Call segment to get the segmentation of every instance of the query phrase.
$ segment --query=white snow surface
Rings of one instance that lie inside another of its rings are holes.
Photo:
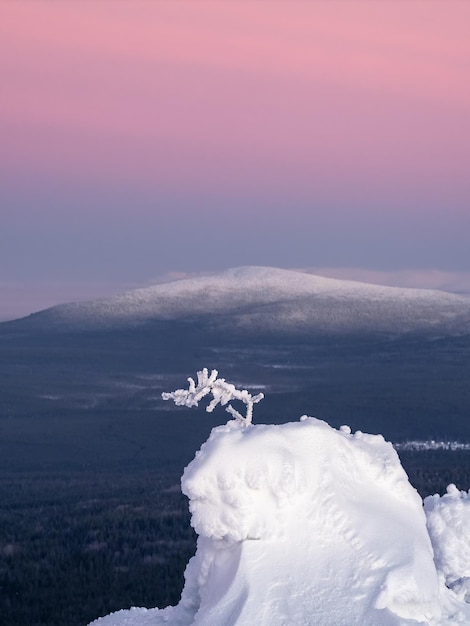
[[[183,593],[178,606],[161,609],[131,608],[93,621],[93,626],[283,626],[393,626],[470,624],[470,605],[466,603],[462,585],[449,589],[445,584],[469,575],[469,495],[451,493],[426,500],[430,536],[421,498],[411,486],[392,446],[379,435],[352,434],[347,426],[336,431],[321,420],[304,417],[298,422],[279,425],[252,425],[246,428],[234,421],[214,429],[182,476],[182,491],[188,496],[193,526],[198,534],[196,555],[187,564]]]
[[[446,585],[458,591],[470,602],[470,493],[459,491],[453,483],[447,487],[447,493],[441,497],[437,495],[427,497],[424,503],[429,531],[434,547],[436,565],[445,578]]]
[[[281,329],[299,331],[313,329],[336,332],[360,330],[383,332],[406,332],[420,329],[456,333],[470,330],[470,297],[435,290],[389,287],[317,276],[305,272],[264,267],[239,267],[216,274],[187,279],[182,279],[87,302],[72,303],[56,306],[25,318],[31,323],[59,326],[96,327],[140,324],[150,320],[160,320],[214,317],[211,323],[243,330],[258,330]]]

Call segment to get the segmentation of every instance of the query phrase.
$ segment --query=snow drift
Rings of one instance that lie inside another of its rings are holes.
[[[424,503],[429,531],[434,547],[436,564],[439,571],[443,576],[448,587],[452,588],[462,598],[470,602],[470,493],[458,490],[454,484],[448,486],[447,493],[443,496],[436,495],[427,497]]]
[[[178,606],[161,609],[132,608],[93,621],[93,626],[252,626],[256,624],[268,626],[402,626],[416,624],[470,624],[470,606],[465,603],[461,588],[452,590],[443,584],[468,576],[469,551],[462,554],[464,565],[445,553],[443,541],[452,553],[463,549],[454,536],[462,527],[462,510],[454,493],[427,500],[428,521],[437,556],[437,571],[421,498],[409,483],[394,448],[379,435],[352,434],[347,426],[337,431],[318,419],[303,417],[298,423],[241,426],[238,420],[216,428],[183,473],[182,489],[189,499],[192,524],[199,536],[196,553],[186,568],[184,589]],[[458,501],[468,507],[468,497],[460,495]],[[468,547],[468,520],[465,535]]]

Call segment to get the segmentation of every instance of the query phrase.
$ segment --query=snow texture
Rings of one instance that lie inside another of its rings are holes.
[[[466,600],[470,601],[470,493],[460,491],[452,484],[447,487],[447,493],[441,497],[437,495],[427,497],[424,502],[429,532],[434,548],[436,565],[438,570],[444,577],[447,585],[461,593]]]
[[[205,321],[210,314],[212,329],[229,329],[242,332],[308,332],[312,331],[338,333],[361,332],[393,333],[426,332],[436,335],[470,332],[470,297],[434,290],[388,287],[322,277],[303,272],[265,267],[241,267],[208,276],[179,280],[92,301],[59,305],[32,315],[20,322],[35,327],[81,329],[140,325],[149,321],[187,319]]]
[[[177,606],[160,609],[132,608],[98,619],[92,626],[254,626],[393,626],[470,624],[470,606],[465,601],[465,578],[469,575],[470,497],[451,488],[446,496],[426,499],[429,535],[422,500],[410,484],[393,447],[379,435],[352,434],[348,426],[335,430],[322,421],[304,416],[299,422],[276,425],[252,425],[246,428],[234,420],[215,428],[182,475],[182,491],[188,496],[193,526],[198,534],[196,555],[188,562],[181,601]],[[436,553],[436,570],[431,539]]]

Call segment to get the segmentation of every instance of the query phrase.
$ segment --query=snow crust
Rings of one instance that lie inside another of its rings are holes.
[[[182,491],[188,496],[193,526],[198,534],[196,555],[188,562],[181,601],[177,606],[160,609],[132,608],[98,619],[92,626],[253,626],[393,626],[470,624],[470,605],[466,604],[462,585],[470,570],[470,496],[452,489],[442,499],[437,496],[426,499],[428,531],[422,499],[410,485],[393,446],[378,435],[352,434],[347,426],[336,431],[321,420],[304,417],[298,422],[279,425],[252,425],[244,428],[236,420],[215,428],[182,475]]]
[[[60,305],[32,315],[24,320],[31,324],[76,327],[103,327],[140,324],[150,320],[201,319],[208,315],[215,315],[211,325],[220,324],[244,331],[269,330],[303,331],[312,329],[334,332],[346,332],[358,330],[401,333],[416,330],[459,333],[470,329],[470,298],[435,290],[388,287],[317,276],[305,272],[264,267],[239,267],[212,275],[179,280],[92,301]]]

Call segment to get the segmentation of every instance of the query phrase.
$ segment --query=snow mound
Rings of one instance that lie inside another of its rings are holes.
[[[322,277],[303,272],[265,267],[241,267],[210,275],[178,280],[128,292],[111,297],[86,302],[63,304],[34,314],[20,321],[33,327],[86,329],[139,325],[151,321],[188,319],[206,322],[206,317],[211,316],[208,323],[211,328],[230,328],[244,332],[275,331],[299,332],[314,330],[325,332],[349,332],[356,331],[400,333],[423,330],[439,332],[461,333],[470,330],[470,298],[434,290],[388,287]]]
[[[321,420],[304,417],[296,423],[242,427],[234,421],[214,429],[182,476],[182,489],[189,499],[193,526],[198,534],[197,552],[187,565],[181,602],[175,607],[121,611],[95,621],[92,626],[250,626],[254,624],[268,626],[401,626],[421,624],[470,624],[470,607],[456,594],[445,587],[436,570],[422,500],[410,485],[393,446],[378,435],[352,434],[347,426],[336,431]],[[456,495],[452,492],[442,499],[426,500],[430,527],[443,511],[452,511],[446,504]],[[464,565],[456,565],[450,557],[438,556],[439,568],[451,571],[450,577],[466,575]],[[449,531],[462,528],[463,517],[454,506],[448,522]],[[457,499],[467,507],[467,496]]]
[[[447,585],[460,592],[470,602],[470,493],[459,491],[454,484],[448,486],[446,494],[441,497],[437,495],[427,497],[424,502],[429,533],[434,547],[437,570],[444,576]]]

